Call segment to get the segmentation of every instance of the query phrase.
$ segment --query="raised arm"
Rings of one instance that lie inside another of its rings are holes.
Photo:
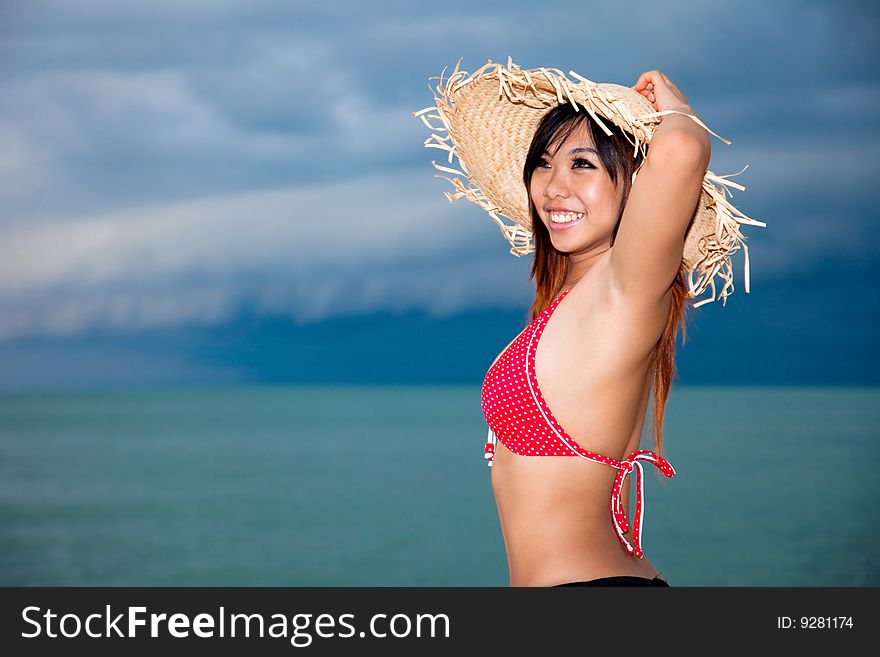
[[[680,269],[687,229],[699,201],[704,176],[710,160],[711,150],[708,133],[692,119],[678,113],[664,115],[651,140],[646,158],[631,189],[611,254],[611,278],[614,289],[629,301],[651,303],[662,300]],[[657,111],[673,110],[696,116],[686,99],[676,87],[658,70],[642,74],[634,88],[653,103]]]

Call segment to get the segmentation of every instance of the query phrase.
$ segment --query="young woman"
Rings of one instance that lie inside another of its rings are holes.
[[[483,381],[481,403],[490,431],[486,445],[512,586],[669,586],[642,550],[641,533],[644,520],[643,466],[652,465],[667,478],[676,471],[661,455],[663,414],[675,368],[675,338],[688,301],[707,287],[719,272],[727,281],[721,296],[730,293],[729,254],[743,245],[737,223],[763,224],[739,215],[706,180],[711,151],[708,134],[683,93],[658,70],[643,73],[631,89],[588,82],[573,88],[563,76],[540,68],[525,72],[509,62],[507,69],[491,62],[469,78],[459,79],[457,66],[436,102],[448,138],[434,136],[425,143],[459,155],[471,186],[451,179],[458,191],[450,200],[464,196],[482,205],[497,222],[496,212],[515,219],[517,226],[500,225],[517,256],[530,252],[534,240],[532,275],[537,289],[528,325],[498,356]],[[639,448],[651,395],[655,452]],[[597,112],[632,131],[630,135],[597,123]],[[696,219],[726,222],[724,231],[698,223]],[[704,274],[698,287],[687,276],[695,270]],[[518,190],[512,177],[516,167],[522,173]],[[525,134],[525,151],[516,146],[519,133]],[[628,512],[634,487],[635,512]],[[715,234],[727,236],[728,242],[718,243]],[[462,172],[434,164],[446,173]]]
[[[686,232],[697,205],[710,156],[709,135],[686,116],[668,114],[654,133],[645,163],[633,158],[629,143],[617,132],[607,137],[587,114],[565,103],[546,113],[535,134],[523,169],[536,240],[532,274],[538,290],[532,316],[556,296],[532,342],[536,387],[563,432],[586,451],[621,461],[638,450],[652,383],[656,386],[654,414],[658,448],[663,409],[674,369],[675,335],[687,294],[680,270]],[[508,558],[511,585],[542,586],[620,577],[615,584],[665,584],[654,564],[624,550],[609,517],[609,498],[619,470],[598,460],[513,454],[502,439],[493,456],[492,481]],[[686,98],[661,72],[643,73],[634,88],[654,103],[657,110],[674,109],[693,115]],[[491,368],[484,391],[485,408],[491,411],[505,392],[495,379],[508,363],[495,372]],[[556,437],[552,424],[539,422],[521,444]],[[631,476],[626,478],[620,495],[623,509],[629,509]],[[631,545],[635,543],[632,526],[623,536]],[[627,184],[638,165],[642,164],[634,185]]]

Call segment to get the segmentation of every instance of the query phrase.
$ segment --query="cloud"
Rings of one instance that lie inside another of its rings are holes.
[[[7,232],[0,249],[0,339],[34,335],[72,335],[97,328],[130,329],[223,321],[245,303],[263,312],[288,314],[306,322],[330,315],[420,304],[431,312],[445,313],[466,307],[502,281],[489,264],[455,263],[456,255],[473,250],[472,241],[482,241],[503,258],[502,241],[495,226],[478,208],[460,200],[452,209],[441,195],[446,183],[431,177],[429,164],[420,172],[370,175],[333,183],[234,194],[67,219],[63,222],[20,226]]]
[[[176,67],[130,71],[106,67],[64,68],[33,72],[5,83],[0,104],[0,135],[8,145],[0,159],[0,201],[8,210],[0,216],[0,225],[27,218],[56,216],[136,203],[154,203],[177,197],[206,196],[223,192],[353,176],[358,171],[398,163],[404,153],[418,151],[419,129],[410,117],[411,105],[368,96],[354,71],[334,65],[330,48],[313,38],[295,42],[263,41],[252,35],[238,46],[238,60],[188,68],[180,61]]]
[[[526,296],[529,260],[509,257],[495,226],[476,207],[461,200],[450,208],[441,195],[446,183],[432,177],[423,128],[409,113],[431,103],[427,79],[462,56],[467,69],[510,55],[522,66],[550,65],[578,71],[596,80],[623,80],[655,66],[672,72],[712,130],[734,141],[729,147],[713,139],[713,172],[728,175],[749,164],[733,203],[769,228],[748,229],[753,280],[821,265],[830,258],[862,263],[878,259],[871,194],[877,153],[870,112],[880,98],[880,85],[868,63],[876,49],[851,11],[808,3],[754,4],[759,13],[733,4],[680,3],[662,9],[648,2],[589,6],[576,2],[529,4],[452,2],[444,14],[408,2],[367,5],[213,2],[118,3],[75,0],[59,6],[36,2],[3,7],[10,28],[0,41],[0,205],[0,339],[223,321],[244,307],[313,322],[335,314],[418,307],[439,315],[486,304],[521,304]]]

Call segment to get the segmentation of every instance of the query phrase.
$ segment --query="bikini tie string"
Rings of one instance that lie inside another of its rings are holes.
[[[492,467],[494,457],[495,445],[497,442],[497,437],[491,428],[489,428],[487,436],[487,441],[484,450],[484,457],[487,461],[487,466]]]
[[[669,462],[652,451],[646,450],[636,450],[626,459],[621,461],[614,483],[611,500],[611,509],[615,527],[618,537],[629,554],[643,558],[640,539],[642,530],[644,510],[643,489],[643,469],[639,461],[646,461],[654,464],[668,478],[672,478],[675,474],[675,470]],[[621,496],[625,479],[634,469],[637,470],[636,489],[636,504],[633,535],[635,545],[631,545],[624,537],[625,533],[629,531],[629,524],[622,501]]]

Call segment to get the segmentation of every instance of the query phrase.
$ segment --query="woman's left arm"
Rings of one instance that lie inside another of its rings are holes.
[[[686,233],[700,198],[704,176],[711,156],[708,132],[691,119],[680,114],[666,114],[655,131],[644,162],[631,189],[611,255],[611,274],[615,289],[629,301],[660,302],[680,270]],[[674,110],[696,116],[686,99],[676,87],[658,70],[642,74],[634,88],[654,104],[656,111]]]

